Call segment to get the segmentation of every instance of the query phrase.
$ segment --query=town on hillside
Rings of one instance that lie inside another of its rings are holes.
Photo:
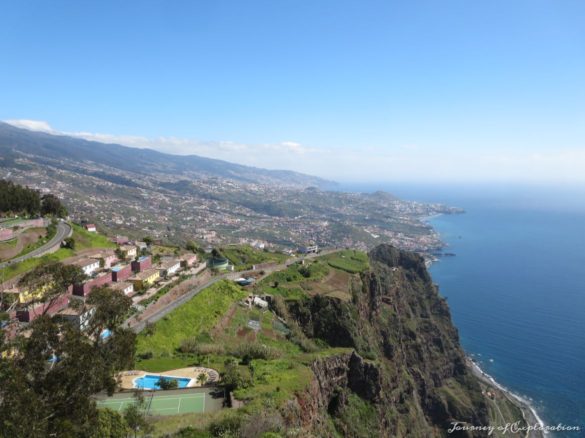
[[[55,436],[68,429],[71,436],[96,437],[158,436],[195,437],[238,437],[279,436],[292,430],[302,431],[301,411],[291,411],[291,403],[310,404],[315,376],[332,366],[323,361],[339,362],[346,379],[384,356],[357,327],[360,317],[354,304],[372,293],[360,293],[372,285],[370,259],[364,251],[347,248],[323,248],[310,239],[295,249],[273,250],[258,243],[209,245],[188,240],[182,247],[147,236],[140,239],[104,233],[99,225],[89,220],[72,221],[57,197],[7,183],[0,204],[0,365],[6,384],[0,387],[0,419],[5,427],[0,436]],[[374,426],[366,420],[349,421],[344,417],[374,407],[347,389],[344,411],[331,410],[328,435],[351,425],[365,433]],[[403,286],[413,273],[395,266],[385,272],[383,280],[390,291]],[[516,419],[518,413],[503,394],[490,387],[488,396],[498,411],[511,412],[504,420]],[[391,318],[394,301],[383,295],[379,304]],[[21,417],[28,411],[35,413],[31,419]],[[38,419],[42,412],[49,414],[48,420]],[[29,403],[30,409],[14,408]],[[412,255],[422,264],[422,256]]]

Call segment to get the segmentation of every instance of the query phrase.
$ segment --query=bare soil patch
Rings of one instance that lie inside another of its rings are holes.
[[[12,258],[17,256],[29,245],[33,244],[46,235],[46,229],[42,228],[31,228],[19,234],[16,238],[17,240],[16,245],[10,246],[0,247],[0,260],[4,260]]]

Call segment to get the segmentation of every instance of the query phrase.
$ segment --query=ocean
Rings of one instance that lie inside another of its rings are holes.
[[[429,270],[442,295],[447,299],[464,348],[480,365],[482,369],[511,391],[529,400],[539,416],[548,425],[562,424],[582,427],[580,432],[555,433],[554,436],[585,436],[585,190],[559,187],[507,187],[403,186],[386,185],[351,186],[355,190],[368,191],[382,188],[405,199],[441,203],[464,208],[466,212],[460,215],[443,215],[429,220],[448,245],[446,252],[454,253],[455,257],[443,257]]]

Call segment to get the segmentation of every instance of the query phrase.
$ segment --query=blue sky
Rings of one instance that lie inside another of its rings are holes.
[[[25,1],[4,2],[0,16],[1,89],[0,119],[31,127],[183,154],[194,153],[271,168],[291,168],[339,180],[362,181],[462,181],[585,182],[585,2],[579,0],[393,1],[301,0],[167,1]]]

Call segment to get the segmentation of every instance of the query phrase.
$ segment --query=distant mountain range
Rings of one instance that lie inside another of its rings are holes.
[[[88,220],[95,223],[104,234],[123,234],[138,238],[148,236],[181,245],[193,239],[203,245],[245,242],[260,244],[264,243],[288,248],[313,242],[319,245],[368,249],[382,242],[389,242],[399,247],[429,253],[436,251],[441,245],[440,238],[420,218],[439,213],[454,213],[453,209],[438,205],[427,205],[400,200],[385,192],[365,193],[350,193],[328,190],[335,183],[296,172],[260,169],[197,156],[177,156],[150,150],[89,141],[73,137],[26,130],[0,122],[0,177],[46,193],[53,193],[62,200],[74,221]]]
[[[89,164],[93,163],[98,167],[105,166],[125,172],[150,175],[157,174],[178,176],[190,179],[217,177],[246,183],[273,184],[302,188],[314,186],[322,189],[335,187],[336,183],[313,176],[286,170],[267,170],[194,155],[183,156],[168,154],[149,149],[136,148],[115,144],[100,143],[63,135],[56,135],[19,128],[0,121],[0,167],[12,167],[18,158],[25,156],[31,161],[41,165],[58,161]]]

